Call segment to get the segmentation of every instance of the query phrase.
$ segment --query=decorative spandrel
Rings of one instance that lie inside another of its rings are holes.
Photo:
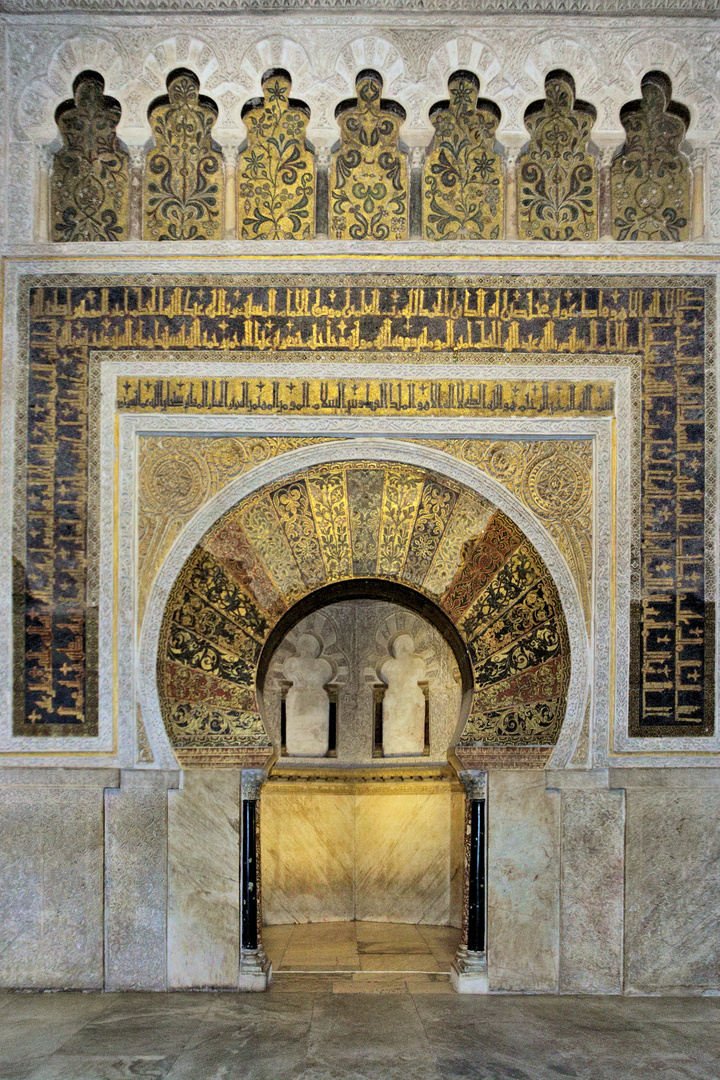
[[[104,79],[94,72],[83,72],[76,79],[73,86],[74,99],[63,103],[56,112],[56,121],[63,143],[62,148],[54,155],[51,184],[52,224],[52,239],[61,242],[90,241],[119,241],[128,239],[128,221],[130,178],[130,160],[115,131],[121,116],[121,106],[115,99],[104,95]]]
[[[167,83],[168,95],[151,104],[149,116],[154,138],[154,146],[147,156],[143,189],[144,205],[144,240],[208,240],[221,239],[223,234],[223,198],[224,194],[222,154],[212,141],[212,128],[219,110],[210,99],[199,94],[199,81],[192,71],[180,70],[170,74]]]
[[[620,118],[626,133],[626,140],[611,164],[612,236],[618,240],[679,241],[689,239],[691,179],[688,161],[680,149],[688,126],[689,114],[686,109],[671,100],[672,85],[668,77],[659,72],[651,72],[644,77],[641,86],[641,99],[630,102],[621,110]]]
[[[499,239],[503,232],[504,200],[504,184],[502,158],[495,148],[495,134],[500,118],[500,111],[494,103],[483,99],[478,100],[479,80],[470,72],[460,71],[451,76],[448,84],[449,100],[438,103],[429,114],[436,131],[424,165],[423,194],[423,220],[425,237],[431,240],[454,239]]]
[[[520,156],[518,164],[518,226],[520,239],[559,240],[593,240],[597,238],[598,201],[596,163],[587,148],[596,113],[592,105],[576,100],[573,80],[567,73],[558,71],[546,76],[546,98],[532,104],[525,113],[525,124],[530,134],[530,141]]]
[[[248,132],[247,144],[238,157],[238,234],[241,239],[308,239],[315,235],[315,164],[313,151],[305,139],[310,110],[304,103],[290,97],[291,77],[284,69],[267,72],[262,82],[263,98],[254,99],[246,104],[242,116]]]
[[[376,71],[361,71],[356,80],[357,97],[341,103],[335,113],[341,129],[340,147],[331,155],[329,233],[332,239],[355,239],[395,240],[408,238],[408,186],[407,153],[399,147],[399,130],[406,116],[405,111],[400,105],[382,98],[383,79]]]

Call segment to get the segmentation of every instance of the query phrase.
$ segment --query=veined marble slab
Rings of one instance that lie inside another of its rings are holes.
[[[630,993],[665,992],[699,992],[718,989],[720,962],[720,787],[678,789],[641,787],[627,789],[625,957],[625,990]]]
[[[20,770],[8,776],[14,770],[4,770],[0,791],[0,918],[2,947],[0,951],[0,984],[6,988],[37,989],[102,989],[103,981],[103,784],[117,783],[118,773],[108,770],[64,770]]]
[[[562,818],[561,845],[561,903],[560,990],[567,993],[620,993],[622,988],[624,877],[624,793],[620,791],[563,790],[561,798]]]
[[[555,992],[558,984],[560,812],[559,793],[546,791],[543,771],[497,771],[488,773],[488,977],[491,990]]]
[[[239,868],[240,864],[239,833],[240,770],[185,770],[183,789],[168,793],[168,988],[212,987],[237,989],[239,972]]]

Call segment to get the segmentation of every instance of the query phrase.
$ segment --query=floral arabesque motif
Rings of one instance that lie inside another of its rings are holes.
[[[356,83],[357,97],[341,103],[335,111],[341,130],[341,146],[333,152],[330,175],[330,212],[329,233],[333,239],[405,239],[408,235],[408,194],[407,153],[399,147],[399,129],[405,118],[405,110],[396,103],[382,99],[382,78],[376,71],[363,71],[358,75]]]
[[[238,232],[241,239],[308,239],[314,236],[315,163],[312,148],[306,143],[306,130],[310,112],[303,102],[290,98],[291,79],[287,72],[278,70],[266,73],[262,83],[263,97],[249,101],[243,111],[243,120],[248,130],[247,145],[240,153],[238,161]]]
[[[62,242],[89,241],[120,241],[128,239],[128,225],[130,174],[130,158],[117,137],[116,128],[121,116],[121,105],[114,99],[103,95],[104,80],[93,72],[83,72],[76,78],[73,88],[74,100],[65,102],[56,111],[56,121],[64,146],[54,155],[51,184],[52,220],[52,239]]]
[[[620,118],[626,133],[626,140],[611,164],[611,187],[612,229],[614,238],[620,240],[681,241],[689,238],[691,176],[688,161],[680,149],[688,124],[688,112],[671,100],[672,87],[669,79],[660,72],[651,72],[644,77],[641,86],[642,98],[627,104],[621,111]]]
[[[192,72],[181,70],[171,74],[167,80],[168,95],[151,104],[149,114],[155,145],[147,157],[144,184],[144,240],[174,240],[221,239],[223,232],[223,172],[222,153],[212,142],[211,131],[217,115],[217,108],[211,100],[199,94],[199,81]]]
[[[594,158],[587,150],[596,111],[587,103],[576,101],[573,80],[566,72],[551,72],[546,79],[546,98],[531,105],[525,113],[525,123],[531,137],[518,162],[518,225],[521,238],[552,240],[593,240],[597,238],[597,172]]]
[[[449,101],[440,102],[431,110],[430,117],[435,129],[435,135],[425,161],[423,185],[423,221],[425,237],[430,240],[475,238],[496,239],[502,237],[504,209],[504,181],[501,155],[495,149],[495,132],[500,119],[499,109],[492,102],[478,98],[479,81],[471,72],[458,71],[448,81]]]

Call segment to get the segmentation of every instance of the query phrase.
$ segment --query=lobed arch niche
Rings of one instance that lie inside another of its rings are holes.
[[[486,747],[498,752],[533,749],[537,763],[567,762],[579,734],[587,696],[588,644],[580,602],[569,570],[546,531],[527,509],[486,474],[439,451],[381,439],[364,439],[306,447],[262,464],[222,491],[195,516],[178,539],[155,580],[141,635],[139,673],[143,714],[151,739],[169,746],[181,766],[264,767],[273,759],[273,749],[264,726],[258,696],[263,664],[288,625],[288,612],[317,604],[325,589],[374,590],[374,595],[400,596],[437,626],[456,652],[466,689],[462,724],[455,737],[457,753],[469,768]]]

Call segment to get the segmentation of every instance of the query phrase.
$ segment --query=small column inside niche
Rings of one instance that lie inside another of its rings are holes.
[[[145,146],[134,146],[129,148],[131,163],[131,177],[129,197],[129,236],[131,240],[142,240],[142,186],[145,151]]]
[[[477,994],[488,992],[486,941],[486,798],[487,773],[473,770],[459,772],[459,778],[465,789],[466,797],[465,864],[463,895],[463,911],[461,943],[451,968],[451,983],[459,993]]]
[[[691,232],[691,239],[700,239],[704,238],[706,217],[705,208],[705,186],[704,182],[705,172],[705,148],[696,148],[689,154],[692,173]]]
[[[424,147],[415,146],[410,151],[410,178],[409,201],[409,234],[412,239],[421,238],[423,234],[423,179],[424,163],[426,151]]]
[[[511,139],[507,139],[505,146],[504,170],[505,178],[504,229],[505,239],[512,240],[518,239],[517,190],[517,162],[522,146],[521,142],[513,143]]]
[[[238,151],[235,143],[222,143],[222,150],[225,178],[225,206],[224,239],[235,240],[237,233],[237,213],[236,182],[238,155]]]
[[[331,157],[331,148],[327,146],[316,147],[315,156],[316,167],[315,222],[316,237],[328,238],[329,209],[329,172]]]
[[[51,228],[51,192],[50,188],[52,165],[52,152],[49,147],[39,147],[37,151],[37,183],[36,190],[37,198],[36,202],[37,210],[35,221],[35,237],[38,242],[52,241]]]
[[[241,894],[239,989],[247,991],[263,991],[268,988],[272,975],[272,966],[264,952],[261,935],[262,915],[260,852],[260,795],[262,786],[267,777],[264,771],[259,769],[243,769],[241,776]]]
[[[598,155],[597,159],[598,179],[598,239],[612,239],[612,211],[611,188],[611,167],[613,159],[617,153],[619,147],[615,144],[606,144],[600,145],[598,140]]]

